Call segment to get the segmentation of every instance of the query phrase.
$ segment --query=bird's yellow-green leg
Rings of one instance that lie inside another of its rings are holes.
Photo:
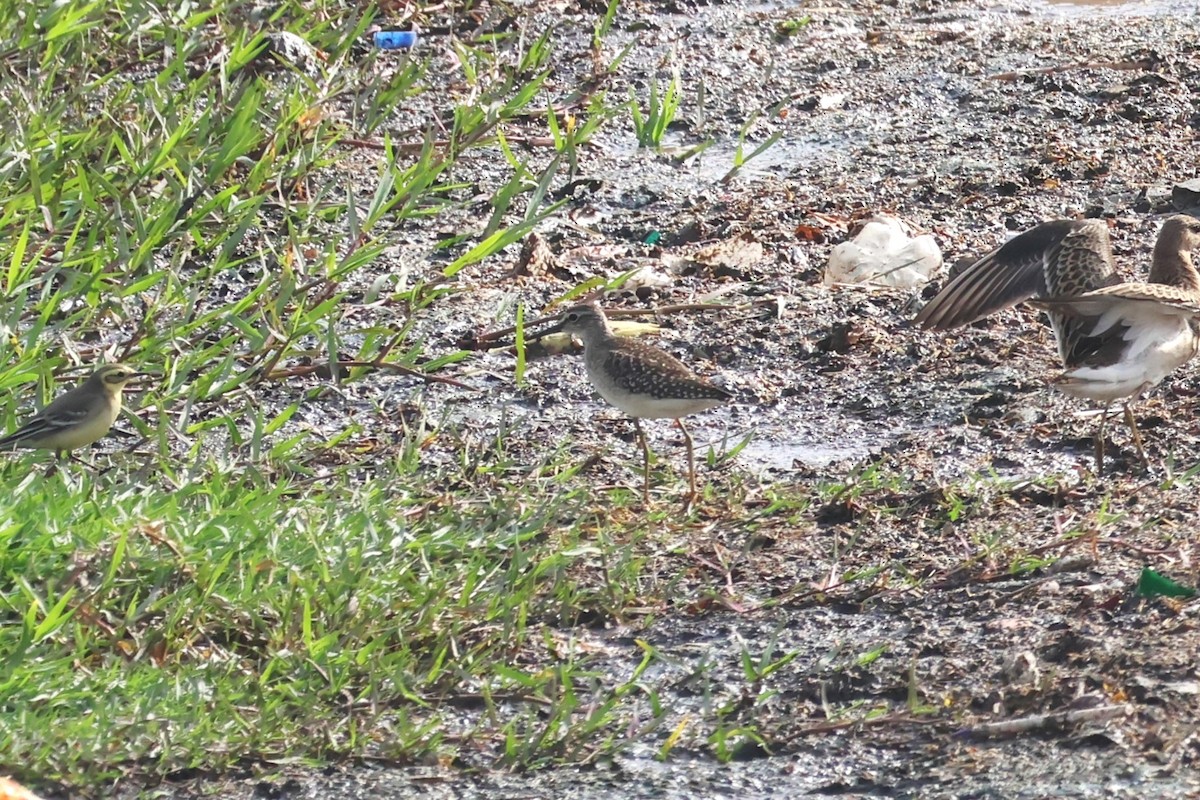
[[[1103,470],[1103,463],[1105,451],[1105,445],[1104,440],[1106,419],[1108,414],[1108,405],[1103,408],[1094,444],[1095,451],[1096,471],[1099,475]]]
[[[1131,409],[1129,404],[1125,402],[1124,409],[1125,421],[1130,430],[1134,446],[1137,453],[1144,466],[1149,467],[1149,462],[1144,450],[1143,443]]]
[[[647,440],[643,429],[638,418],[634,416],[635,427],[643,455],[643,504],[649,506],[649,481],[650,455]]]
[[[685,507],[687,506],[697,498],[696,475],[694,453],[694,443],[692,438],[682,419],[680,418],[675,420],[682,433],[684,438],[687,450],[687,458],[689,478],[689,493],[684,502]]]

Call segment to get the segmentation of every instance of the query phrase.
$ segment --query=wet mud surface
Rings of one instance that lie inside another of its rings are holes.
[[[604,299],[614,309],[715,302],[732,309],[686,311],[662,317],[664,346],[738,395],[733,406],[694,419],[697,446],[724,451],[753,436],[737,457],[705,471],[705,478],[741,497],[742,517],[716,516],[704,535],[652,542],[651,571],[676,578],[675,595],[694,599],[685,612],[657,608],[613,624],[562,632],[576,646],[594,648],[596,671],[625,681],[643,657],[636,640],[650,642],[663,657],[641,678],[671,709],[657,730],[613,760],[519,775],[426,767],[359,766],[222,781],[224,797],[794,797],[1099,798],[1200,796],[1197,604],[1137,597],[1132,589],[1145,565],[1196,585],[1197,491],[1188,471],[1200,462],[1195,372],[1181,369],[1137,408],[1152,467],[1141,467],[1121,426],[1109,426],[1109,467],[1097,477],[1091,458],[1096,416],[1046,386],[1056,369],[1053,339],[1037,313],[1022,307],[948,335],[916,332],[907,321],[944,279],[921,291],[822,286],[828,252],[865,216],[884,210],[935,236],[951,269],[1043,219],[1082,215],[1110,218],[1119,268],[1141,279],[1173,184],[1196,177],[1200,100],[1200,14],[1181,2],[1071,4],[950,2],[710,3],[669,0],[624,4],[608,49],[641,40],[614,80],[614,96],[667,76],[672,53],[688,95],[670,134],[674,147],[715,144],[685,163],[637,149],[631,133],[610,125],[579,163],[576,198],[542,234],[567,280],[550,273],[512,278],[518,248],[458,275],[472,289],[445,297],[417,322],[431,359],[458,349],[461,338],[511,324],[515,302],[542,309],[583,279],[646,268],[646,279]],[[579,359],[549,358],[531,363],[525,388],[515,388],[511,354],[491,352],[467,361],[455,377],[484,391],[392,378],[384,408],[418,408],[465,439],[487,441],[508,425],[511,456],[536,462],[546,448],[568,439],[596,485],[638,485],[632,426],[591,394]],[[578,28],[578,58],[564,45],[554,80],[564,96],[586,74],[594,14],[571,3],[536,3],[513,10],[530,30]],[[428,279],[439,275],[447,256],[428,256],[440,235],[480,219],[444,219],[409,233],[413,245],[379,268]],[[763,246],[755,263],[713,267],[687,261],[700,248],[747,233]],[[730,764],[718,764],[706,732],[685,722],[718,717],[726,727],[754,726],[763,742],[741,740]],[[1043,714],[1109,708],[1079,723],[1017,731],[979,727]],[[474,152],[458,168],[486,193],[503,179],[504,160]],[[741,653],[795,653],[785,664],[749,690]],[[654,448],[676,479],[683,468],[680,441],[665,423],[650,423]],[[772,498],[791,487],[830,486],[819,506],[779,513]],[[750,120],[747,149],[779,132],[780,141],[726,182],[741,129]],[[656,760],[657,747],[680,725],[685,731],[665,763]],[[806,13],[812,23],[788,37],[777,26]],[[379,389],[351,384],[342,396],[349,405]],[[212,791],[206,783],[163,788],[182,796]],[[682,479],[656,487],[666,503]]]

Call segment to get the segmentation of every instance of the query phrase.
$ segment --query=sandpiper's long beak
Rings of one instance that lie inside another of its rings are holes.
[[[540,339],[552,334],[557,333],[562,331],[565,325],[565,320],[559,320],[542,329],[525,330],[524,337],[526,341],[531,341]]]

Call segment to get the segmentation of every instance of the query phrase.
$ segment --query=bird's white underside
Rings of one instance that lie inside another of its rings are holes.
[[[1186,319],[1180,316],[1165,315],[1161,312],[1140,314],[1128,311],[1128,306],[1123,306],[1124,314],[1114,309],[1104,314],[1092,335],[1097,335],[1118,322],[1130,325],[1123,338],[1128,344],[1119,361],[1113,365],[1096,367],[1085,366],[1066,371],[1054,383],[1058,389],[1069,395],[1105,403],[1110,403],[1130,397],[1161,382],[1166,376],[1189,360],[1196,353],[1196,340]]]
[[[602,386],[595,382],[597,390],[606,401],[631,417],[651,419],[676,419],[707,410],[721,404],[720,400],[708,398],[685,399],[675,398],[657,399],[626,392],[611,386]]]

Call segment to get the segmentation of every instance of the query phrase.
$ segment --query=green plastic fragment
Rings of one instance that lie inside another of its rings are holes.
[[[653,231],[646,236],[644,240],[644,244],[649,245],[653,245],[657,243],[661,238],[661,232],[657,231]]]
[[[1140,596],[1145,597],[1165,596],[1170,597],[1191,597],[1196,595],[1196,590],[1177,583],[1147,567],[1141,571],[1137,586],[1137,591]]]

